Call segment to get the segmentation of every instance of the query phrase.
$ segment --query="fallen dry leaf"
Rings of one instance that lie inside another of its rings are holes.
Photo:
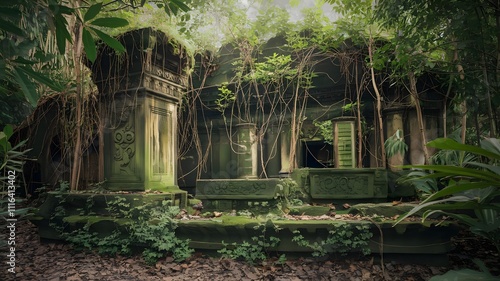
[[[392,206],[396,206],[401,204],[403,202],[399,201],[392,201]]]

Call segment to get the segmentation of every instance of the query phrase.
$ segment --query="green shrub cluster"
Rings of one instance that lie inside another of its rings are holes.
[[[355,225],[344,222],[337,223],[334,228],[330,230],[326,239],[325,240],[310,242],[303,236],[299,230],[292,231],[295,235],[291,240],[300,246],[309,248],[313,250],[312,256],[316,257],[321,257],[325,256],[329,253],[339,253],[344,255],[355,250],[360,250],[365,256],[371,253],[369,246],[369,241],[373,234],[371,233],[369,224],[359,224]]]
[[[259,235],[251,237],[252,242],[244,241],[240,244],[236,243],[226,243],[222,241],[224,247],[217,252],[222,255],[222,257],[238,260],[243,260],[251,264],[263,261],[269,257],[269,251],[273,248],[279,245],[281,240],[277,237],[273,236],[268,233],[270,229],[276,231],[280,231],[273,223],[269,221],[265,224],[255,226],[255,229],[260,232]],[[284,254],[279,258],[284,260]]]
[[[64,231],[62,227],[58,227],[63,238],[74,246],[78,250],[96,251],[101,254],[114,255],[118,254],[123,255],[128,255],[138,251],[141,252],[145,262],[149,264],[153,264],[166,255],[170,255],[177,261],[185,260],[191,256],[193,249],[189,248],[189,240],[183,240],[176,237],[175,231],[177,224],[173,218],[180,212],[178,206],[171,206],[171,201],[164,201],[160,204],[156,204],[150,203],[135,207],[131,207],[125,198],[119,197],[116,200],[108,202],[106,210],[119,218],[128,219],[128,223],[121,226],[117,223],[117,227],[111,234],[104,236],[90,230],[91,223],[89,222],[82,228],[71,231]]]

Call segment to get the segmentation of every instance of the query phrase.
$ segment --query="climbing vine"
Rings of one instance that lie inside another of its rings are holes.
[[[333,78],[315,69],[318,64],[329,60],[339,64],[341,71],[347,82],[343,103],[346,108],[351,105],[345,114],[355,113],[358,121],[358,166],[362,167],[363,151],[366,134],[366,128],[362,115],[362,94],[368,86],[367,69],[364,65],[363,50],[346,45],[334,23],[323,14],[320,7],[310,8],[303,11],[304,20],[296,23],[290,21],[289,17],[282,16],[287,12],[273,6],[274,16],[273,20],[263,13],[269,10],[262,9],[256,20],[242,20],[246,15],[231,12],[235,7],[230,2],[228,7],[214,7],[214,12],[221,17],[221,22],[233,21],[234,24],[219,26],[224,34],[222,57],[205,52],[200,55],[201,61],[192,76],[192,87],[188,92],[188,107],[181,123],[194,131],[181,140],[181,151],[187,154],[190,149],[196,149],[198,162],[193,171],[198,171],[198,178],[206,169],[212,144],[211,140],[215,130],[229,141],[229,146],[234,154],[238,154],[238,145],[235,139],[235,125],[241,123],[255,123],[255,141],[259,147],[259,177],[267,177],[267,167],[272,160],[279,156],[290,164],[285,172],[289,172],[298,167],[297,149],[304,134],[303,128],[307,118],[307,105],[313,97],[315,80],[320,75],[335,82]],[[218,74],[219,67],[223,67],[226,80],[215,86],[217,90],[213,106],[206,102],[202,93],[211,87],[208,81]],[[224,123],[222,128],[212,118],[206,118],[212,109],[219,112]],[[274,51],[268,42],[271,37],[275,40],[283,40],[281,50]],[[285,145],[290,149],[284,152],[280,147],[281,138],[288,138],[290,143]],[[319,124],[328,119],[319,115],[311,122]],[[313,100],[325,108],[331,108],[338,104],[323,104],[321,100]],[[200,137],[208,139],[208,143],[203,145]],[[323,139],[331,142],[333,135]],[[355,100],[351,100],[351,92],[355,93]],[[204,124],[196,124],[201,120],[206,120]],[[198,125],[204,132],[198,133]],[[224,61],[227,57],[231,57],[230,61]],[[263,19],[269,19],[268,25]],[[355,85],[355,89],[351,90],[351,85]]]

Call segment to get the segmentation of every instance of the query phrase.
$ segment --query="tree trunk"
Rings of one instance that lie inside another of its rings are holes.
[[[408,74],[410,85],[410,93],[412,98],[412,102],[414,103],[416,111],[417,116],[417,120],[419,127],[422,144],[422,150],[424,154],[425,164],[428,164],[430,158],[426,144],[427,144],[427,140],[425,132],[425,128],[424,123],[422,111],[420,104],[418,93],[416,86],[416,79],[414,74],[411,70]]]
[[[103,182],[105,178],[104,175],[104,126],[105,128],[104,119],[104,111],[102,103],[100,100],[99,105],[99,111],[98,136],[99,140],[98,147],[99,154],[98,155],[99,159],[98,160],[98,180],[99,182]]]
[[[453,80],[453,74],[451,74],[450,77],[449,83],[445,98],[444,97],[443,108],[443,137],[446,138],[447,138],[447,105],[450,93],[451,93],[452,86]]]
[[[488,117],[490,121],[490,132],[489,136],[491,137],[495,137],[496,135],[496,124],[495,119],[493,114],[492,103],[488,74],[485,58],[484,52],[481,56],[484,80],[484,85],[485,83],[487,101],[488,109]],[[476,129],[479,131],[479,128]],[[477,115],[475,118],[477,119]]]
[[[379,128],[380,144],[381,154],[382,160],[381,158],[382,167],[385,168],[386,166],[386,154],[384,145],[385,141],[383,127],[383,120],[381,110],[382,105],[381,102],[381,96],[375,81],[375,75],[373,65],[373,56],[372,49],[373,43],[373,39],[370,35],[368,49],[370,65],[371,77],[372,83],[376,96],[376,103],[377,115]]]
[[[357,159],[357,165],[358,169],[363,167],[362,158],[362,151],[363,147],[362,134],[361,112],[361,102],[362,88],[359,81],[358,80],[358,66],[357,61],[359,60],[356,60],[355,71],[356,87],[357,99],[356,104],[357,102],[357,136],[358,140]]]
[[[460,105],[462,117],[461,120],[461,140],[464,145],[465,143],[466,137],[467,119],[467,105],[465,99]]]
[[[499,85],[500,81],[500,0],[497,0],[496,6],[495,9],[496,22],[497,30],[496,28],[497,34],[496,38],[497,40],[497,52],[496,71],[495,69],[496,75],[496,84]],[[492,118],[491,121],[492,125],[492,129],[490,132],[490,137],[497,137],[496,126],[497,122],[496,118],[496,114],[492,114]],[[498,86],[496,89],[498,92]],[[491,102],[490,105],[491,107]]]
[[[73,59],[75,66],[76,92],[76,101],[75,108],[76,106],[75,127],[75,141],[73,155],[72,167],[70,181],[70,190],[78,190],[78,186],[81,166],[82,146],[81,134],[82,120],[82,99],[83,95],[82,86],[83,81],[82,76],[82,68],[83,66],[81,62],[82,46],[82,35],[83,27],[78,20],[75,20],[75,33],[73,49]]]

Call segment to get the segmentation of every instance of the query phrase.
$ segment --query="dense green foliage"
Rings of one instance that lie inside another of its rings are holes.
[[[0,133],[0,179],[1,183],[0,194],[0,227],[5,230],[7,223],[7,219],[12,219],[21,220],[26,218],[31,213],[32,209],[22,205],[25,201],[25,199],[18,197],[19,192],[17,189],[21,186],[22,173],[22,169],[26,155],[29,149],[25,150],[23,147],[26,141],[23,141],[13,146],[9,140],[13,133],[13,127],[7,124]],[[8,235],[4,233],[0,233],[0,250],[1,250],[8,245],[15,246],[15,244],[8,244],[7,239]]]
[[[91,251],[96,251],[101,254],[114,255],[118,254],[123,255],[127,255],[138,252],[141,252],[145,262],[149,264],[154,264],[161,258],[167,255],[171,255],[176,261],[181,261],[190,257],[193,250],[188,245],[189,241],[180,239],[176,237],[175,230],[177,227],[174,217],[179,213],[179,208],[171,205],[170,201],[163,201],[162,204],[145,204],[140,206],[134,207],[123,198],[119,198],[107,203],[107,211],[116,216],[115,221],[122,221],[122,223],[116,224],[117,228],[110,233],[104,234],[99,234],[91,229],[92,222],[88,222],[84,227],[72,231],[68,231],[63,227],[54,225],[59,229],[63,238],[67,241],[74,245],[75,249]],[[91,210],[91,205],[86,207]]]
[[[432,214],[441,213],[456,219],[469,227],[471,231],[490,240],[500,253],[500,205],[498,201],[500,194],[500,139],[489,138],[481,141],[481,147],[462,144],[451,139],[436,139],[427,145],[440,149],[453,150],[463,153],[471,153],[477,156],[459,166],[447,165],[433,165],[411,166],[413,168],[428,170],[434,172],[423,177],[423,179],[430,178],[436,179],[445,187],[432,193],[416,207],[398,220],[399,222],[421,210],[426,210],[423,216],[424,220]]]
[[[243,260],[251,264],[264,261],[269,257],[269,253],[274,247],[278,246],[281,240],[277,237],[273,236],[269,232],[276,232],[280,230],[269,220],[266,224],[261,224],[254,227],[254,228],[259,234],[255,236],[251,237],[251,241],[244,241],[241,243],[226,243],[222,241],[224,248],[217,251],[223,257],[238,260]]]
[[[369,241],[373,234],[370,230],[370,224],[363,224],[355,225],[344,222],[340,222],[335,224],[333,228],[328,233],[328,237],[324,240],[311,242],[306,240],[299,230],[294,230],[294,238],[291,240],[301,246],[309,248],[313,250],[312,256],[316,257],[322,257],[330,253],[337,253],[344,255],[353,251],[360,251],[362,254],[367,255],[371,253],[369,246]]]
[[[393,58],[390,62],[392,68],[402,80],[408,71],[413,71],[417,76],[426,71],[434,73],[442,77],[442,88],[448,91],[447,96],[453,96],[454,104],[463,103],[468,108],[467,115],[480,120],[474,126],[478,135],[484,134],[496,138],[498,123],[498,108],[500,108],[499,84],[500,71],[498,67],[500,63],[499,4],[493,1],[460,0],[450,1],[399,1],[385,0],[379,2],[376,7],[376,20],[391,30],[394,36],[390,48]],[[461,110],[464,115],[463,109],[457,106],[455,110]]]

